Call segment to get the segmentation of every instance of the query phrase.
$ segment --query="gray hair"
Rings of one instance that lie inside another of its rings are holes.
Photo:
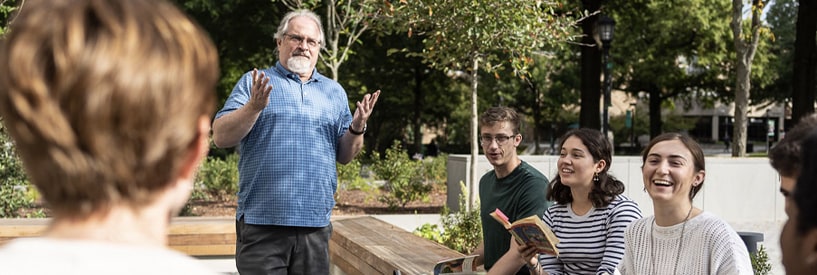
[[[274,35],[275,40],[281,39],[283,35],[287,32],[289,27],[289,23],[293,18],[298,17],[305,17],[315,22],[320,32],[319,43],[323,49],[325,38],[324,32],[321,21],[318,15],[313,12],[309,10],[302,9],[288,12],[281,21],[278,27],[277,31]]]

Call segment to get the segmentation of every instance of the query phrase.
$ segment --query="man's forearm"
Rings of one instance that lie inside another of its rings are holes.
[[[236,146],[249,132],[252,128],[257,120],[261,112],[255,112],[250,110],[248,106],[245,106],[221,117],[217,119],[213,123],[213,141],[217,147],[223,148]]]
[[[363,146],[363,134],[358,135],[354,134],[348,130],[341,138],[340,145],[337,157],[337,161],[342,164],[346,164],[352,161],[357,154],[362,150]]]

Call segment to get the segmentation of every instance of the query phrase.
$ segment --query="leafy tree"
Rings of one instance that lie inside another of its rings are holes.
[[[634,95],[647,94],[650,136],[655,137],[666,128],[662,125],[662,111],[676,107],[668,99],[679,98],[688,102],[694,99],[697,103],[712,106],[719,96],[728,95],[728,83],[732,66],[730,41],[728,3],[714,0],[696,0],[673,2],[655,0],[623,1],[611,2],[607,8],[617,22],[616,37],[610,52],[615,65],[613,71],[614,86]]]
[[[751,9],[751,24],[747,33],[744,34],[745,28],[743,21],[744,0],[732,0],[732,17],[731,26],[734,37],[734,45],[737,56],[736,68],[734,124],[732,148],[732,156],[742,157],[746,156],[746,150],[749,98],[751,87],[750,77],[752,73],[752,63],[758,47],[762,25],[760,21],[764,5],[764,1],[760,0],[752,0]]]
[[[769,8],[766,16],[766,20],[775,39],[769,41],[769,49],[765,52],[769,57],[769,70],[771,81],[768,85],[762,85],[762,83],[752,83],[752,87],[761,87],[753,90],[750,96],[752,101],[768,99],[777,102],[787,102],[791,100],[793,88],[792,85],[793,75],[795,28],[795,20],[791,20],[797,17],[797,0],[775,0]],[[762,48],[758,51],[763,52]]]
[[[344,78],[340,81],[347,90],[351,98],[358,98],[375,87],[384,91],[381,95],[375,113],[368,122],[370,130],[366,136],[367,147],[382,154],[389,148],[394,140],[403,141],[411,155],[422,151],[422,126],[439,133],[437,141],[441,149],[447,151],[452,148],[447,145],[464,143],[467,139],[461,132],[462,117],[459,111],[467,100],[467,92],[461,83],[454,81],[438,70],[429,67],[420,57],[406,54],[412,52],[419,52],[423,48],[417,36],[410,38],[402,34],[378,34],[371,32],[360,37],[361,46],[354,57],[345,64]]]
[[[481,1],[476,0],[456,1],[401,1],[393,5],[394,17],[409,37],[416,33],[424,36],[422,58],[436,68],[466,75],[471,84],[471,143],[470,194],[469,205],[473,205],[478,150],[477,133],[477,123],[479,71],[495,72],[504,65],[509,65],[520,75],[524,75],[531,61],[532,52],[548,45],[557,44],[572,38],[571,31],[574,23],[569,17],[555,13],[558,3],[553,2],[522,0],[503,0]],[[392,2],[386,1],[387,5],[391,6]]]

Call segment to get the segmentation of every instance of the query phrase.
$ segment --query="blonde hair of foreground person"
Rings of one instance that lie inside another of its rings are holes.
[[[98,271],[115,260],[129,259],[132,263],[116,270],[129,274],[157,267],[155,274],[166,274],[156,266],[163,263],[173,269],[174,264],[155,255],[194,261],[179,254],[163,254],[169,221],[182,208],[190,194],[196,169],[207,153],[210,118],[216,103],[215,86],[219,76],[217,52],[211,40],[201,28],[172,4],[162,0],[29,0],[21,7],[0,47],[0,112],[5,126],[12,137],[30,180],[37,188],[53,214],[53,220],[39,242],[45,264],[28,264],[24,273],[33,274],[49,265],[63,274],[91,274],[78,271],[87,259],[87,270]],[[30,246],[13,246],[13,242],[0,250],[0,274],[27,260],[22,256]],[[144,255],[153,255],[159,260],[148,265],[135,263],[150,257]],[[83,255],[83,250],[104,258],[96,261]],[[72,248],[83,248],[64,255],[56,254],[60,248],[70,252]],[[94,249],[77,243],[82,241],[94,243]],[[115,252],[102,254],[98,248],[105,248]],[[60,268],[56,263],[72,261]]]

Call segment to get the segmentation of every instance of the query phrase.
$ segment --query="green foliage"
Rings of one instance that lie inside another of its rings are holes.
[[[413,234],[438,243],[443,243],[442,232],[437,224],[425,223],[413,231]]]
[[[31,206],[34,202],[36,197],[36,192],[30,184],[24,170],[22,163],[16,154],[13,143],[9,136],[5,133],[5,129],[0,123],[0,218],[14,218],[19,217],[19,210],[23,208]]]
[[[13,19],[13,15],[15,11],[19,8],[16,0],[0,0],[0,36],[4,35],[7,31],[8,26],[9,22]]]
[[[388,204],[390,208],[404,207],[407,203],[418,200],[427,200],[432,187],[424,182],[424,170],[421,162],[411,159],[403,149],[400,142],[395,142],[391,148],[387,149],[385,159],[381,159],[379,153],[375,152],[372,154],[373,162],[371,169],[375,173],[376,178],[387,181],[386,185],[390,192],[385,196],[381,197],[380,200]]]
[[[192,201],[206,201],[210,200],[221,201],[226,201],[235,198],[238,188],[238,170],[237,165],[239,156],[235,153],[230,153],[223,157],[217,156],[208,156],[206,160],[202,163],[196,176],[193,189],[187,204],[181,210],[179,216],[194,216]]]
[[[376,187],[367,181],[361,176],[362,170],[362,165],[360,159],[364,154],[362,150],[350,163],[344,165],[342,164],[336,164],[338,176],[338,190],[361,190],[365,192],[367,200],[375,196]],[[335,192],[335,200],[337,201],[341,199],[340,192]]]
[[[797,0],[775,0],[768,9],[766,20],[774,38],[767,42],[767,48],[763,48],[765,40],[761,40],[756,57],[760,59],[768,59],[768,66],[753,66],[753,77],[756,69],[764,69],[768,72],[771,82],[766,85],[759,83],[753,78],[751,99],[756,100],[771,99],[778,102],[783,102],[793,97],[793,74],[794,52],[796,36],[796,28],[795,23],[798,11],[798,7]]]
[[[423,45],[421,53],[411,52],[409,56],[419,56],[432,67],[450,73],[452,77],[461,75],[470,82],[471,90],[470,127],[464,127],[459,129],[477,129],[479,72],[482,71],[493,74],[497,79],[504,68],[520,77],[526,77],[528,68],[534,62],[532,57],[547,46],[566,47],[567,42],[575,39],[575,21],[569,17],[570,12],[558,11],[562,4],[558,1],[498,0],[484,1],[468,0],[466,1],[399,1],[394,3],[383,1],[388,6],[389,16],[393,16],[395,31],[405,33],[408,37],[421,36]],[[472,142],[476,141],[475,130],[467,134]],[[472,154],[477,154],[475,147],[472,147]]]
[[[361,171],[362,165],[360,160],[360,156],[366,153],[362,151],[349,163],[344,165],[344,164],[337,163],[336,166],[338,181],[338,189],[353,190],[367,189],[369,185],[365,182],[361,176]]]
[[[495,94],[495,97],[485,93],[480,95],[487,99],[495,99],[490,105],[506,104],[524,115],[523,128],[533,130],[523,132],[523,143],[536,145],[554,140],[567,131],[570,125],[578,120],[578,105],[580,101],[580,80],[579,55],[574,54],[568,49],[555,49],[548,54],[540,56],[534,56],[534,61],[525,78],[485,78],[485,87],[492,87],[491,94]],[[543,154],[550,148],[535,147],[534,154]],[[495,80],[496,84],[490,83]],[[521,145],[519,149],[523,149]]]
[[[554,1],[505,0],[500,1],[401,1],[395,3],[393,15],[398,22],[397,27],[402,29],[408,36],[419,34],[425,35],[422,57],[433,66],[439,68],[466,71],[471,68],[473,59],[482,59],[482,69],[488,72],[494,72],[505,64],[511,65],[513,71],[522,76],[532,62],[531,57],[536,50],[540,50],[549,45],[566,46],[565,42],[574,39],[575,23],[572,19],[557,10],[562,4]]]
[[[252,70],[252,68],[262,68],[274,65],[276,59],[274,34],[278,23],[286,11],[271,0],[251,0],[231,1],[209,0],[170,0],[174,2],[199,23],[208,33],[217,46],[222,75],[217,88],[220,100],[219,106],[221,106],[241,75]]]
[[[437,156],[425,158],[422,163],[426,180],[427,183],[437,186],[445,187],[447,179],[447,154],[441,154]]]
[[[771,269],[771,265],[769,262],[769,258],[764,246],[760,245],[757,252],[750,255],[752,267],[756,275],[765,275],[770,274]]]
[[[203,187],[203,191],[206,195],[219,200],[225,200],[236,194],[238,189],[238,169],[237,165],[239,156],[236,154],[230,154],[224,159],[213,157],[208,157],[201,167],[196,176],[196,186]],[[196,188],[194,188],[194,194],[190,196],[194,199],[203,194],[196,194]]]
[[[627,128],[625,124],[626,117],[625,115],[611,116],[609,123],[614,135],[614,141],[618,144],[626,143],[627,144],[631,143],[631,134],[634,134],[637,144],[637,137],[643,135],[649,135],[649,119],[646,108],[636,110],[634,117],[634,123],[631,125],[635,128]],[[668,126],[666,122],[663,126]]]
[[[465,254],[470,254],[482,240],[482,232],[481,221],[479,213],[479,204],[478,200],[470,211],[466,211],[466,204],[468,200],[468,191],[463,182],[460,182],[460,187],[462,191],[459,198],[459,212],[451,213],[449,208],[444,207],[441,217],[442,230],[438,229],[437,225],[425,224],[415,230],[414,234],[439,243]]]

